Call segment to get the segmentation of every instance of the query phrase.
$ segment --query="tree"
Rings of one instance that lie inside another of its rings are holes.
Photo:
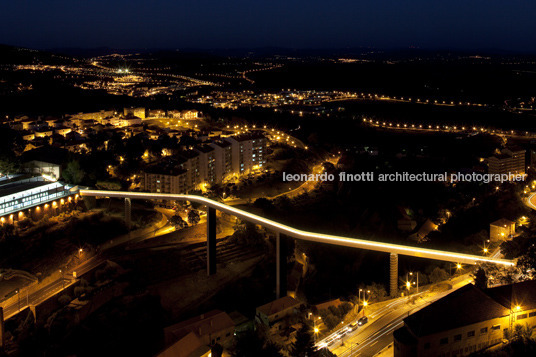
[[[340,323],[341,319],[333,314],[330,310],[326,309],[319,311],[320,317],[321,315],[322,320],[328,329],[329,330],[331,330],[336,327]]]
[[[64,179],[69,183],[77,185],[78,184],[80,184],[85,176],[85,172],[82,169],[79,162],[77,161],[70,161],[67,165],[67,167],[63,170],[61,174]]]
[[[216,343],[211,348],[211,356],[214,357],[222,357],[223,352],[223,348],[220,344]]]
[[[277,346],[271,343],[265,343],[265,339],[260,336],[254,331],[250,331],[239,335],[236,340],[234,350],[232,356],[235,357],[282,357]]]
[[[0,225],[0,241],[4,241],[12,239],[17,237],[17,234],[15,233],[15,229],[14,225],[10,224],[2,224],[4,225]]]
[[[508,328],[504,330],[504,337],[509,340],[512,341],[524,342],[525,343],[530,342],[534,333],[534,327],[527,324],[523,325],[516,323],[511,332]]]
[[[536,270],[536,244],[531,244],[526,251],[525,254],[521,255],[518,262],[518,266],[521,267],[524,272],[528,271],[532,272]]]
[[[0,158],[0,174],[3,175],[8,176],[17,172],[18,170],[19,165],[18,164],[13,158],[6,157],[4,158]]]
[[[170,223],[174,225],[176,229],[180,229],[184,228],[188,226],[187,222],[179,215],[176,214],[170,218]]]
[[[266,212],[268,211],[272,211],[274,208],[273,202],[263,197],[256,199],[254,203],[254,206],[262,209]]]
[[[475,271],[474,278],[475,286],[481,289],[486,289],[488,284],[488,279],[485,270],[481,267],[480,266],[476,272]]]
[[[367,297],[370,303],[371,302],[379,302],[384,300],[387,296],[387,292],[385,288],[382,284],[374,283],[372,283],[372,284],[365,287],[364,291],[370,291],[370,293],[367,293]]]
[[[260,232],[256,228],[255,224],[246,221],[235,228],[235,231],[232,236],[232,240],[239,244],[247,246],[261,247],[265,244],[264,235]]]
[[[107,190],[121,190],[121,183],[117,181],[97,181],[96,186],[98,189]]]
[[[200,220],[200,216],[197,210],[193,210],[193,209],[188,212],[188,222],[193,225],[196,225]]]
[[[311,357],[314,353],[314,343],[312,335],[309,326],[303,323],[303,326],[298,330],[296,334],[296,338],[295,342],[291,345],[290,355],[294,357]]]
[[[432,283],[439,283],[439,282],[447,280],[449,277],[448,273],[445,270],[438,267],[436,267],[430,274],[429,278]]]

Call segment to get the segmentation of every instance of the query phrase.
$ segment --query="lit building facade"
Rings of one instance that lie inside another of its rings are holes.
[[[253,132],[226,138],[224,139],[232,144],[232,166],[233,172],[240,174],[244,174],[263,167],[266,163],[265,156],[266,158],[266,152],[267,140],[262,133]]]
[[[512,237],[515,233],[515,222],[502,218],[494,222],[490,223],[490,240],[493,241],[501,240],[505,240]]]
[[[23,176],[19,176],[11,179],[4,178],[0,180],[0,223],[12,223],[16,220],[29,215],[36,218],[45,213],[53,213],[62,206],[78,198],[78,188],[67,185],[57,181],[51,181],[47,180],[42,177],[20,178]]]
[[[228,138],[197,146],[193,149],[182,153],[180,157],[176,158],[169,157],[169,160],[152,166],[145,170],[142,175],[143,180],[142,185],[143,189],[148,192],[181,194],[196,190],[203,189],[205,185],[212,185],[221,183],[229,175],[237,175],[249,173],[264,167],[266,163],[265,159],[267,140],[261,133],[252,133]]]
[[[431,357],[466,356],[498,344],[512,331],[515,324],[534,326],[536,322],[536,281],[527,281],[521,283],[506,285],[483,290],[469,284],[455,291],[404,319],[404,326],[394,332],[394,357]]]
[[[493,174],[500,174],[525,175],[525,155],[526,151],[518,147],[511,147],[502,150],[500,154],[494,155],[488,158],[488,173]]]

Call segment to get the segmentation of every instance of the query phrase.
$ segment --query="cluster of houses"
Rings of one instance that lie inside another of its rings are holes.
[[[150,110],[139,108],[124,108],[122,113],[114,110],[103,110],[96,112],[67,115],[62,118],[53,117],[39,118],[30,118],[26,116],[16,117],[7,121],[11,128],[19,131],[25,144],[24,151],[31,150],[49,144],[62,147],[73,152],[82,152],[87,149],[86,140],[91,133],[104,130],[109,131],[122,131],[128,134],[143,132],[143,120],[154,119],[172,118],[186,120],[196,120],[200,118],[200,113],[196,110],[172,110],[168,111],[160,110]]]

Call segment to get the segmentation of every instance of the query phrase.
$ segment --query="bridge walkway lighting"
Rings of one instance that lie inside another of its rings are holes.
[[[395,244],[349,237],[345,237],[313,232],[303,231],[257,215],[248,212],[202,196],[181,194],[146,193],[138,192],[92,190],[80,190],[80,195],[85,196],[138,199],[179,200],[196,202],[259,225],[275,232],[278,232],[292,238],[308,241],[355,248],[391,253],[463,264],[489,263],[508,266],[515,266],[514,260],[501,259],[485,256],[475,255]]]

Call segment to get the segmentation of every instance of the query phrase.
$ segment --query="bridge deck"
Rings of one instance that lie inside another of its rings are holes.
[[[116,191],[88,190],[80,190],[81,196],[142,199],[177,200],[197,202],[248,221],[262,226],[274,231],[297,239],[342,246],[397,254],[457,263],[468,264],[484,263],[485,262],[509,266],[515,265],[515,261],[461,253],[414,247],[355,238],[338,236],[304,231],[277,222],[219,202],[197,195],[147,193]]]

